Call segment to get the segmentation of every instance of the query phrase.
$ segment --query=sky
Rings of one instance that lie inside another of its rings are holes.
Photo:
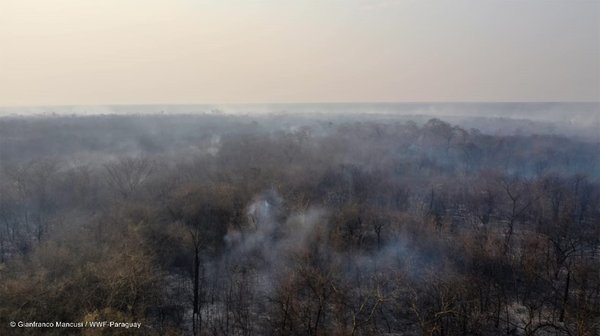
[[[0,106],[142,104],[374,102],[600,101],[600,0],[255,0],[0,0]]]

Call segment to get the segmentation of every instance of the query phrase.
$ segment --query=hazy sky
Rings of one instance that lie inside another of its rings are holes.
[[[583,1],[571,0],[437,0],[263,0],[0,0],[0,105],[182,103],[328,102],[381,101],[598,101],[600,96],[600,0]]]

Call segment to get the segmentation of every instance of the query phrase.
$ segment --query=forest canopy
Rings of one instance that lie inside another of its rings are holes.
[[[233,115],[211,114],[1,117],[0,126],[0,334],[8,333],[10,321],[106,321],[140,324],[144,335],[499,335],[598,335],[600,326],[600,141],[524,131],[513,134],[495,134],[433,118],[397,118],[393,116]],[[115,334],[113,329],[76,329],[85,335]],[[62,336],[66,329],[56,328],[44,331]]]

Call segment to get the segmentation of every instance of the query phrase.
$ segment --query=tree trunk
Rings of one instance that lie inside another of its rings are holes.
[[[570,277],[570,270],[568,270],[567,275],[563,300],[562,306],[561,308],[559,320],[560,322],[564,322],[564,317],[569,295]]]
[[[198,246],[195,246],[194,270],[193,299],[193,334],[198,336],[199,330],[198,322],[199,310],[199,250]]]

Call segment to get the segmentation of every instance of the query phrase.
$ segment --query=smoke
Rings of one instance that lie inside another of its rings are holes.
[[[331,211],[320,207],[311,207],[304,211],[288,213],[285,206],[285,200],[276,192],[272,190],[255,197],[246,210],[247,226],[238,230],[230,230],[224,239],[228,247],[227,253],[219,262],[223,269],[225,264],[233,262],[255,269],[254,292],[269,295],[274,288],[278,288],[278,281],[294,270],[297,257],[304,255],[313,249],[327,263],[326,267],[336,270],[338,277],[350,282],[359,277],[402,271],[404,277],[419,278],[424,272],[437,268],[443,251],[433,254],[422,251],[400,236],[389,237],[381,247],[368,251],[335,251],[328,239],[330,232],[329,218]]]
[[[289,267],[289,258],[293,255],[302,251],[307,248],[310,238],[320,226],[324,228],[326,224],[327,212],[322,209],[314,207],[301,212],[287,214],[285,207],[285,202],[277,192],[271,190],[256,197],[246,210],[247,226],[240,230],[230,230],[224,239],[229,249],[225,258],[229,260],[234,260],[254,266],[258,273],[256,286],[258,291],[268,291],[276,281],[278,275],[284,274]]]

